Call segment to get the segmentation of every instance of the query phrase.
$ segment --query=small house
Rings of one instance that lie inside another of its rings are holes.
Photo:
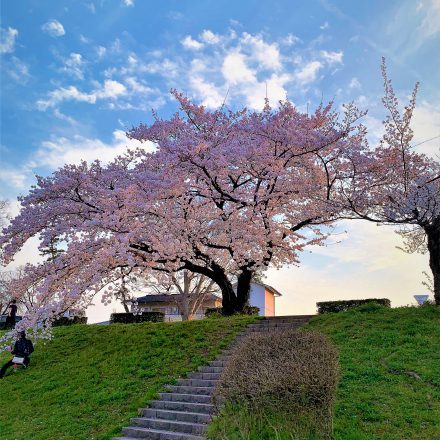
[[[258,307],[260,309],[259,314],[261,316],[275,316],[276,311],[275,302],[275,298],[282,296],[281,293],[271,286],[264,283],[254,281],[251,283],[249,303],[252,306]]]
[[[180,294],[152,294],[139,297],[135,300],[138,304],[137,308],[146,312],[161,312],[166,316],[164,317],[165,321],[177,321],[181,320],[181,315],[178,307]],[[221,297],[211,294],[206,296],[201,306],[198,311],[193,317],[193,319],[200,319],[204,317],[207,309],[221,307],[222,301]]]
[[[136,298],[137,308],[146,312],[162,312],[165,316],[165,321],[176,321],[181,320],[181,314],[178,306],[180,294],[151,294]],[[255,281],[251,283],[249,303],[252,306],[259,307],[259,316],[275,316],[275,298],[281,296],[281,293],[271,286],[266,284]],[[222,306],[222,298],[216,295],[210,294],[205,297],[204,301],[198,311],[193,317],[193,319],[200,319],[204,317],[207,309],[212,308],[218,308]]]

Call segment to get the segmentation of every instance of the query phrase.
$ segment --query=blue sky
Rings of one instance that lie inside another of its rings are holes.
[[[11,199],[26,191],[33,182],[33,173],[46,174],[66,162],[98,158],[107,161],[125,149],[124,131],[140,122],[150,122],[152,107],[164,118],[176,110],[176,104],[169,94],[170,88],[175,87],[210,107],[219,106],[227,96],[227,105],[233,108],[244,106],[261,108],[266,91],[272,103],[287,97],[300,108],[313,107],[321,100],[335,99],[336,105],[352,100],[370,111],[364,122],[370,127],[370,138],[374,143],[380,134],[383,114],[380,105],[382,86],[379,62],[384,55],[399,96],[406,97],[417,80],[421,83],[415,122],[415,143],[440,135],[440,1],[291,1],[166,1],[116,0],[40,1],[24,0],[19,2],[1,2],[1,88],[0,197]],[[341,228],[342,245],[304,257],[303,272],[325,270],[331,282],[342,279],[349,268],[357,279],[356,270],[364,266],[376,272],[376,280],[383,280],[385,270],[372,269],[365,256],[357,255],[347,237],[362,227],[368,243],[377,241],[376,251],[385,240],[392,240],[391,249],[398,241],[391,232],[370,232],[371,226],[349,226],[346,235]],[[297,282],[287,269],[287,275],[277,272],[270,275],[271,280],[287,286]],[[414,287],[420,284],[420,271],[426,268],[426,259],[408,260],[410,267],[417,266],[418,275],[411,278]],[[433,156],[439,152],[439,139],[420,145],[420,150]],[[311,290],[313,299],[324,287],[314,286]],[[339,263],[344,262],[344,268],[338,276]],[[393,261],[402,257],[390,256]]]

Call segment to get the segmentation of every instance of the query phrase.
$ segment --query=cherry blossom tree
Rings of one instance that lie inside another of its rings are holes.
[[[418,84],[416,84],[409,102],[402,113],[399,109],[399,103],[386,70],[385,59],[381,64],[385,91],[383,103],[389,113],[384,122],[385,133],[379,146],[366,158],[353,164],[351,182],[344,189],[348,202],[349,209],[356,217],[378,223],[393,225],[404,240],[403,250],[407,252],[429,252],[429,263],[433,277],[433,290],[436,304],[440,306],[440,162],[425,155],[415,152],[411,144],[413,137],[411,122],[416,103]]]
[[[336,182],[344,178],[348,163],[365,149],[364,126],[353,126],[363,114],[352,105],[347,105],[343,121],[339,121],[330,104],[325,107],[321,106],[311,115],[300,113],[290,102],[280,103],[279,109],[272,111],[267,102],[263,112],[225,112],[221,110],[212,112],[194,104],[181,94],[174,92],[184,114],[165,121],[157,118],[152,126],[141,125],[129,132],[129,137],[144,141],[151,141],[158,145],[158,157],[166,167],[163,171],[169,181],[178,182],[177,186],[184,189],[189,209],[197,208],[196,216],[205,211],[203,218],[208,219],[209,230],[198,229],[202,234],[194,240],[195,253],[209,257],[213,251],[220,252],[232,260],[238,274],[237,291],[232,291],[230,285],[222,289],[224,307],[227,311],[242,310],[248,300],[250,282],[255,271],[273,264],[298,263],[298,254],[307,244],[320,244],[326,235],[316,226],[332,222],[337,217],[336,204],[329,201],[339,198]],[[224,274],[220,274],[224,284],[228,284]]]
[[[328,232],[320,226],[332,224],[338,217],[342,204],[341,181],[350,177],[351,165],[365,150],[365,127],[356,123],[363,114],[352,105],[347,106],[341,118],[332,109],[332,104],[318,107],[313,114],[302,113],[289,102],[281,102],[277,110],[266,105],[262,112],[216,110],[210,111],[194,104],[181,94],[174,92],[182,110],[167,121],[157,117],[151,126],[140,125],[129,132],[129,137],[154,142],[157,148],[153,153],[141,149],[129,151],[106,166],[97,161],[91,164],[67,165],[47,177],[39,177],[27,196],[21,198],[21,212],[11,222],[0,239],[6,263],[10,262],[30,237],[38,236],[43,250],[60,240],[66,250],[40,264],[27,267],[26,275],[17,285],[17,291],[24,292],[28,285],[36,286],[36,304],[20,325],[38,331],[66,309],[85,309],[99,291],[107,304],[115,294],[114,284],[125,270],[145,271],[152,270],[170,273],[185,270],[207,277],[218,285],[222,295],[224,312],[228,314],[242,310],[248,300],[251,279],[255,273],[268,267],[299,263],[299,254],[305,246],[322,244]],[[231,272],[237,275],[236,291],[229,276]]]

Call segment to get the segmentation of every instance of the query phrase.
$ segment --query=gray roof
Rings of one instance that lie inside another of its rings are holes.
[[[169,300],[177,300],[182,296],[179,294],[152,294],[146,295],[126,302],[133,302],[135,301],[141,304],[160,302],[166,303],[171,301]],[[221,297],[211,294],[206,296],[204,301],[209,300],[221,300]]]
[[[275,295],[273,296],[282,296],[282,294],[277,290],[271,286],[267,284],[261,282],[255,281],[251,281],[251,284],[254,284],[262,286],[266,289],[270,291]],[[237,283],[234,283],[233,286],[233,287],[235,291],[237,287]]]
[[[252,283],[260,285],[264,287],[268,290],[272,292],[274,295],[275,296],[282,296],[282,294],[277,290],[271,286],[267,284],[255,281],[252,281]]]

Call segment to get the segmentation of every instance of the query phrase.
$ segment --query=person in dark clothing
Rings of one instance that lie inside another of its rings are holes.
[[[9,310],[10,309],[7,317],[5,325],[6,325],[6,328],[14,328],[16,323],[16,319],[17,309],[16,300],[14,299],[9,306]]]
[[[15,356],[19,357],[23,357],[24,359],[23,365],[26,367],[30,364],[30,355],[34,350],[34,348],[31,340],[27,339],[25,331],[20,331],[20,338],[15,343],[14,348],[11,353]],[[0,370],[0,378],[2,378],[9,367],[13,366],[13,363],[12,359],[4,365]]]

